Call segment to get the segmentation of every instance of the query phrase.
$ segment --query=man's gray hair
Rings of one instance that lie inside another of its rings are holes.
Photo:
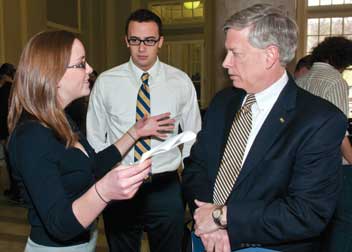
[[[267,4],[257,4],[233,14],[225,23],[224,28],[225,33],[229,29],[241,30],[250,27],[248,38],[249,43],[254,47],[263,49],[271,45],[274,45],[278,47],[280,56],[280,61],[281,65],[285,66],[294,58],[297,47],[297,42],[298,30],[296,22],[283,13],[280,9],[275,8],[271,5]]]

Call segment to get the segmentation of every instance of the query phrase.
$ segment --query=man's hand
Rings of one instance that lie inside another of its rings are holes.
[[[220,229],[218,230],[213,232],[200,235],[200,237],[205,248],[207,252],[231,252],[231,248],[229,238],[227,231],[228,230]]]
[[[195,225],[195,235],[200,236],[207,233],[213,232],[219,229],[219,226],[215,224],[213,220],[212,213],[217,206],[213,204],[199,201],[195,199],[195,203],[198,207],[195,211],[194,215]]]

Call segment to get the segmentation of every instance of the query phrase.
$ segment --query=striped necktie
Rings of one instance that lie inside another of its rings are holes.
[[[245,150],[247,143],[248,137],[252,127],[252,117],[251,106],[256,102],[254,94],[249,94],[246,99],[245,103],[241,108],[236,114],[228,137],[224,152],[216,179],[213,194],[213,200],[214,204],[219,205],[224,205],[228,198],[239,174],[241,170],[242,166],[242,162]]]
[[[142,84],[139,90],[137,98],[136,111],[136,121],[140,120],[144,117],[149,117],[150,115],[150,92],[148,82],[149,74],[147,73],[143,73],[142,77],[141,75]],[[139,160],[144,152],[150,150],[151,146],[151,138],[149,137],[143,137],[138,140],[135,145],[134,156],[134,160],[135,162]]]

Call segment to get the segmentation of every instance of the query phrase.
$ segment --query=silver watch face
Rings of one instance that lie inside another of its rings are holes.
[[[213,217],[217,219],[221,216],[221,210],[219,209],[215,209],[213,212]]]

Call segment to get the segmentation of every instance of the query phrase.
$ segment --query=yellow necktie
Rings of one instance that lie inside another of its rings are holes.
[[[144,117],[149,117],[150,115],[150,92],[148,83],[149,75],[148,73],[143,73],[142,77],[141,75],[142,84],[139,90],[137,98],[136,113],[136,121],[140,120]],[[151,146],[151,138],[149,137],[143,137],[138,140],[135,145],[134,156],[134,160],[135,162],[139,160],[144,152],[150,150]]]

